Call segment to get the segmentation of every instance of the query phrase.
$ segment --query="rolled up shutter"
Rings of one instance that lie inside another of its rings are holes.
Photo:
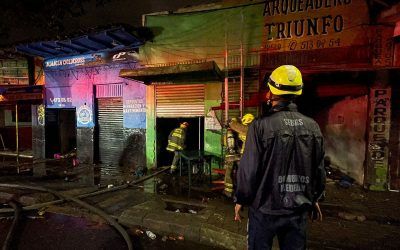
[[[156,93],[156,117],[197,117],[204,116],[204,97],[205,95],[204,84],[191,84],[189,85],[156,85],[155,89]]]

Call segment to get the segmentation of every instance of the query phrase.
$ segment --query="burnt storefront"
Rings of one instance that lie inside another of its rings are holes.
[[[140,47],[139,58],[144,70],[121,70],[121,76],[145,82],[148,86],[147,113],[147,166],[156,165],[156,154],[159,135],[156,124],[163,120],[160,110],[181,113],[173,118],[183,117],[196,109],[180,111],[180,104],[163,109],[161,90],[169,91],[163,85],[174,85],[173,89],[180,90],[179,84],[193,83],[191,90],[201,95],[202,91],[196,84],[204,84],[204,114],[195,116],[208,121],[214,116],[220,125],[216,127],[204,122],[204,143],[204,150],[223,156],[225,146],[223,142],[224,129],[219,126],[230,119],[248,112],[261,116],[261,104],[266,88],[265,80],[276,67],[287,64],[295,65],[301,70],[304,80],[304,94],[298,100],[300,111],[313,118],[319,123],[325,137],[326,154],[331,164],[359,184],[373,190],[398,189],[398,128],[397,107],[394,103],[399,92],[395,84],[399,69],[399,34],[398,15],[394,14],[398,6],[394,1],[386,0],[387,6],[362,0],[330,1],[295,1],[278,0],[255,2],[251,1],[225,2],[219,4],[181,9],[173,12],[144,15],[144,26],[155,31],[162,27],[163,33],[156,33],[154,40]],[[222,71],[222,77],[211,82],[198,77],[195,72],[186,71],[193,61],[214,62]],[[164,67],[158,72],[154,72],[158,65],[176,65],[172,72],[173,67]],[[177,101],[175,96],[168,96],[172,103]]]
[[[172,155],[166,149],[169,133],[183,122],[188,122],[189,126],[186,137],[186,150],[197,150],[204,151],[205,143],[205,116],[206,104],[209,94],[207,94],[220,79],[220,70],[214,62],[208,62],[196,61],[183,64],[177,64],[161,65],[133,70],[125,69],[121,71],[121,77],[143,81],[147,86],[147,133],[146,145],[147,151],[147,167],[157,166],[158,167],[171,165]]]
[[[146,115],[145,111],[146,87],[137,82],[124,79],[119,77],[119,71],[124,68],[132,69],[138,67],[136,48],[142,43],[137,37],[121,28],[115,28],[109,30],[93,33],[83,36],[61,41],[49,41],[27,45],[22,45],[17,48],[25,53],[38,54],[45,58],[43,66],[45,77],[45,97],[44,106],[37,107],[35,111],[41,117],[40,124],[43,133],[41,140],[46,143],[38,145],[46,158],[51,158],[76,151],[79,162],[88,164],[97,163],[101,165],[101,171],[108,174],[126,172],[145,167],[145,137]]]
[[[137,83],[119,78],[118,74],[121,68],[136,68],[135,61],[117,62],[92,66],[74,66],[68,69],[53,69],[45,66],[46,82],[46,143],[46,156],[50,157],[55,153],[65,154],[76,148],[79,161],[86,163],[99,163],[103,165],[103,170],[108,172],[121,171],[120,167],[132,169],[136,167],[143,167],[144,155],[144,146],[145,126],[145,86]],[[53,60],[65,60],[60,57]]]
[[[285,6],[286,1],[276,1],[266,2],[264,6],[263,50],[260,57],[260,78],[265,77],[276,65],[291,64],[298,66],[303,73],[305,89],[303,97],[299,99],[299,105],[302,112],[316,119],[320,125],[325,137],[326,154],[331,164],[352,178],[357,182],[372,190],[388,190],[390,185],[389,171],[391,167],[389,163],[390,147],[389,147],[391,124],[391,89],[394,69],[394,26],[389,24],[381,24],[373,18],[376,14],[369,10],[366,1],[313,1],[301,2],[295,6]],[[357,15],[352,14],[357,10]]]

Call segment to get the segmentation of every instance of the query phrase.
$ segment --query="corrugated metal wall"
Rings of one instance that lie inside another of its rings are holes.
[[[204,116],[204,100],[205,95],[204,84],[191,84],[189,85],[156,85],[155,91],[156,93],[156,117],[195,117]]]
[[[96,85],[96,96],[97,98],[108,97],[121,97],[123,92],[123,84],[121,83],[117,83],[119,84],[112,84]]]
[[[107,165],[112,165],[109,168],[105,166],[102,170],[110,172],[117,171],[116,166],[118,166],[121,155],[123,151],[124,142],[123,127],[123,103],[121,97],[116,97],[112,98],[98,98],[98,114],[99,136],[99,158],[101,163]]]

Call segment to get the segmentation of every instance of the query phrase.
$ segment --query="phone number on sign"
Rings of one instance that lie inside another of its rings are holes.
[[[288,45],[289,50],[301,50],[320,49],[327,48],[340,47],[341,43],[340,38],[335,38],[337,39],[323,39],[313,40],[299,41],[301,42],[294,41],[290,41]]]

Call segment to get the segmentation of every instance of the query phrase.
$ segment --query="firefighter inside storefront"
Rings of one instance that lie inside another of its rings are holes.
[[[229,127],[227,131],[227,141],[228,155],[225,166],[224,190],[223,192],[227,197],[231,197],[234,190],[234,176],[235,174],[233,170],[236,167],[241,155],[243,154],[245,145],[246,138],[248,127],[255,117],[252,114],[248,113],[241,118],[243,119],[233,118],[229,123]],[[238,139],[241,141],[241,145],[238,143],[236,143],[234,132],[237,134]],[[239,150],[236,148],[240,148],[240,154],[236,154]]]
[[[172,152],[174,155],[170,170],[171,173],[174,173],[177,168],[177,166],[180,156],[180,151],[184,150],[186,145],[185,146],[186,136],[186,131],[190,123],[186,122],[182,122],[178,128],[173,129],[170,133],[168,137],[168,140],[167,151]]]

